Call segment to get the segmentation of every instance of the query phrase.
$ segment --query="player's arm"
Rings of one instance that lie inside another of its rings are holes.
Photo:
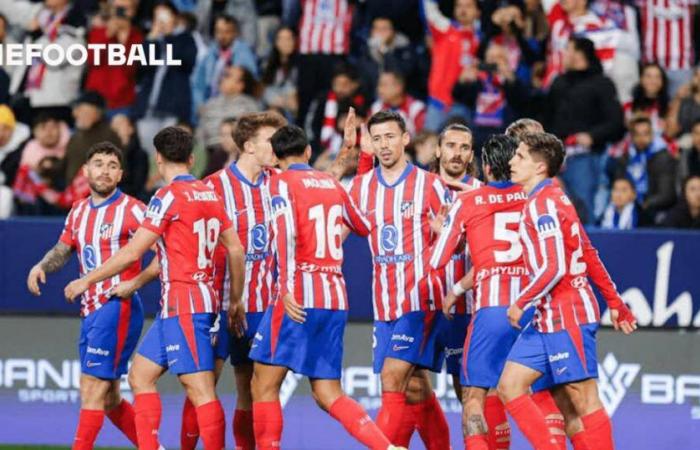
[[[157,257],[154,257],[146,268],[139,273],[138,275],[131,279],[121,282],[111,290],[110,295],[121,298],[130,298],[139,289],[159,276],[160,272],[160,265]]]
[[[68,301],[72,301],[84,292],[92,285],[111,277],[121,272],[138,261],[145,253],[158,240],[159,235],[142,225],[136,232],[131,240],[115,254],[99,267],[85,276],[75,280],[68,284],[64,291],[65,296]]]
[[[545,213],[540,214],[527,208],[526,213],[533,215],[532,220],[536,228],[535,238],[538,240],[532,244],[539,248],[542,253],[542,264],[529,283],[521,292],[519,298],[509,311],[509,316],[512,325],[516,327],[522,312],[534,302],[549,293],[556,284],[564,275],[566,271],[564,241],[560,222],[561,218],[556,213],[555,209],[552,214]],[[550,212],[549,208],[538,204],[538,209]],[[527,235],[532,237],[531,231],[527,230]],[[511,315],[518,310],[520,315]],[[545,203],[552,201],[544,198]]]
[[[625,334],[629,334],[637,328],[636,319],[633,314],[624,303],[618,292],[616,287],[598,254],[597,250],[592,244],[584,228],[580,228],[583,259],[586,265],[588,276],[601,293],[611,311],[611,318],[615,329],[621,329]]]
[[[238,236],[231,226],[222,232],[220,236],[220,242],[226,249],[230,275],[230,300],[228,314],[229,322],[229,326],[239,338],[243,336],[247,327],[245,316],[245,310],[241,300],[245,278],[245,251]]]
[[[357,206],[354,201],[341,185],[339,183],[337,187],[341,193],[343,200],[343,220],[346,227],[357,234],[364,237],[368,236],[372,230],[372,224],[364,213]]]
[[[41,295],[39,283],[46,284],[46,274],[55,272],[65,266],[74,250],[62,241],[58,241],[54,247],[46,253],[40,262],[33,266],[29,273],[27,280],[27,285],[30,292],[35,295]]]
[[[463,204],[462,200],[458,198],[452,206],[449,211],[443,222],[442,229],[437,239],[431,249],[430,265],[434,269],[440,269],[447,265],[459,244],[463,233],[463,223],[462,216]]]
[[[457,301],[460,296],[464,294],[473,287],[473,266],[467,274],[455,283],[447,293],[445,300],[443,302],[443,312],[448,319],[452,319],[452,315],[450,311]]]

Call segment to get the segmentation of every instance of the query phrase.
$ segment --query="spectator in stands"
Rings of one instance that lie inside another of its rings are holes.
[[[452,92],[454,101],[460,103],[473,112],[473,118],[471,122],[474,136],[474,148],[480,153],[481,146],[491,134],[501,133],[505,130],[506,126],[520,116],[520,111],[527,102],[529,98],[527,86],[516,77],[509,56],[509,52],[506,47],[492,40],[486,52],[484,64],[468,66],[464,68],[457,83]]]
[[[119,138],[120,147],[124,156],[124,173],[121,182],[119,186],[122,191],[127,194],[143,200],[147,200],[145,193],[145,185],[148,177],[149,167],[149,160],[148,155],[143,149],[138,139],[137,133],[134,125],[127,115],[123,114],[117,114],[111,120],[110,126]]]
[[[678,173],[677,180],[678,191],[682,193],[681,186],[683,180],[692,175],[700,175],[700,119],[693,124],[691,132],[691,145],[688,147],[681,150],[679,157]]]
[[[258,72],[256,56],[249,44],[239,38],[239,23],[234,17],[226,15],[216,17],[214,32],[214,39],[205,57],[196,67],[192,84],[194,110],[195,116],[198,116],[199,110],[209,98],[216,97],[219,93],[220,83],[226,69],[231,66],[238,66],[246,69],[256,77]]]
[[[623,114],[612,81],[603,74],[601,64],[596,55],[593,42],[585,38],[573,38],[568,45],[564,60],[566,71],[555,79],[547,96],[544,123],[545,129],[554,134],[564,141],[567,157],[563,178],[572,192],[583,201],[587,209],[587,216],[593,221],[595,216],[594,199],[599,183],[599,177],[601,170],[601,155],[609,143],[619,140],[624,132]]]
[[[270,54],[276,40],[275,37],[280,27],[280,21],[282,13],[282,0],[255,0],[255,10],[257,14],[255,52],[259,56],[266,57]]]
[[[11,187],[13,183],[18,169],[21,156],[21,150],[24,143],[30,136],[30,131],[28,126],[17,121],[11,109],[5,105],[0,105],[0,218],[6,218],[12,213],[13,199]]]
[[[220,84],[217,95],[209,99],[200,109],[199,122],[199,135],[206,148],[219,144],[219,128],[222,121],[226,118],[233,117],[237,118],[246,113],[258,112],[262,110],[260,103],[257,99],[258,85],[252,73],[243,67],[233,66],[225,69]]]
[[[333,163],[336,159],[343,145],[345,128],[349,110],[353,105],[349,100],[345,100],[338,103],[338,114],[335,125],[335,131],[320,155],[316,159],[314,163],[314,169],[322,171],[329,171]],[[359,149],[360,139],[356,139],[356,146],[352,151],[354,154],[348,158],[349,163],[344,166],[344,172],[341,176],[349,175],[355,172],[357,168],[357,162],[359,155]],[[360,134],[360,124],[365,123],[366,109],[359,107],[356,111],[356,133]]]
[[[693,124],[700,119],[700,67],[697,66],[690,82],[680,87],[677,92],[669,108],[668,121],[668,134],[672,136],[679,136],[690,132]]]
[[[58,67],[49,66],[39,59],[31,67],[23,66],[13,74],[13,84],[21,85],[19,91],[25,95],[33,115],[40,111],[45,111],[68,123],[72,123],[71,104],[79,94],[82,71],[82,67],[68,64]],[[70,0],[45,0],[43,6],[38,13],[26,27],[27,36],[25,43],[31,42],[43,46],[52,44],[60,46],[64,51],[74,44],[84,44],[86,17],[78,4],[71,4]]]
[[[418,132],[422,131],[425,120],[426,108],[425,104],[421,101],[414,98],[406,93],[406,82],[404,77],[400,72],[392,71],[384,71],[379,78],[377,88],[377,95],[378,99],[373,103],[370,109],[370,116],[382,110],[390,110],[398,112],[403,118],[406,123],[407,130],[411,136],[415,136]]]
[[[355,67],[345,63],[341,63],[335,68],[332,80],[331,89],[322,97],[316,99],[314,119],[312,123],[312,129],[306,131],[312,136],[319,136],[316,140],[316,154],[322,149],[328,148],[331,139],[336,132],[336,127],[339,111],[338,105],[344,102],[348,106],[353,106],[357,109],[365,107],[366,103],[364,96],[361,92],[359,74]]]
[[[276,33],[273,47],[263,70],[262,81],[264,85],[263,102],[269,107],[277,110],[289,120],[293,120],[297,113],[298,105],[297,90],[299,71],[299,59],[296,47],[297,40],[294,31],[288,27],[281,27]]]
[[[75,131],[68,142],[66,147],[64,179],[66,184],[70,184],[86,160],[86,153],[93,144],[104,141],[108,141],[121,148],[119,137],[110,127],[109,123],[104,116],[104,112],[106,105],[104,98],[95,91],[87,91],[77,99],[72,110],[75,121]]]
[[[636,3],[640,10],[643,60],[647,62],[657,61],[666,72],[669,79],[669,94],[672,98],[681,86],[690,80],[695,59],[693,44],[694,46],[696,1],[637,0]]]
[[[63,122],[46,113],[40,113],[35,118],[32,130],[34,137],[26,143],[22,152],[20,163],[21,166],[27,166],[33,170],[37,169],[40,161],[48,156],[52,156],[62,160],[65,156],[67,144],[71,135],[67,125]]]
[[[669,227],[700,230],[700,175],[690,175],[690,176],[684,180],[682,192],[682,197],[674,207],[667,214],[662,224],[666,227]]]
[[[381,73],[389,71],[401,73],[404,80],[409,79],[414,72],[416,64],[416,57],[407,37],[395,30],[393,22],[389,18],[380,16],[373,19],[369,38],[366,44],[362,46],[360,55],[357,62],[363,85],[366,91],[370,93],[375,93],[377,89],[377,84]]]
[[[428,83],[428,106],[425,126],[428,130],[436,131],[440,129],[451,113],[452,106],[452,90],[463,69],[473,64],[477,55],[479,42],[478,33],[475,28],[479,13],[478,2],[474,0],[456,0],[454,4],[454,22],[442,14],[435,0],[422,0],[426,18],[432,38],[432,45],[431,52],[432,60]],[[451,114],[458,114],[457,110]]]
[[[676,199],[675,181],[676,177],[676,162],[667,150],[665,141],[661,138],[654,135],[652,123],[648,117],[642,116],[632,120],[630,124],[631,142],[628,153],[615,161],[615,177],[628,177],[634,184],[638,198],[644,211],[654,217],[660,212],[667,210],[673,205]]]
[[[298,83],[299,107],[297,118],[297,122],[301,124],[305,122],[311,102],[321,94],[329,89],[336,65],[345,60],[350,48],[350,29],[352,22],[352,9],[350,0],[328,0],[321,2],[314,0],[300,0],[296,1],[284,1],[283,6],[283,16],[288,26],[298,29],[300,58]],[[293,6],[299,7],[299,14],[293,14],[289,9]]]
[[[438,145],[438,136],[436,133],[425,130],[416,135],[409,144],[406,149],[407,153],[412,157],[414,164],[426,170],[431,170],[431,168],[436,161],[436,156]]]
[[[625,113],[625,117],[628,121],[633,117],[642,114],[648,116],[652,122],[655,134],[662,136],[665,135],[666,127],[666,118],[669,108],[668,81],[665,73],[662,67],[657,63],[647,63],[642,66],[640,73],[640,82],[636,85],[632,91],[632,100],[624,104],[623,109]]]
[[[108,118],[121,113],[128,114],[130,106],[134,103],[136,96],[136,77],[137,65],[107,65],[107,49],[100,50],[100,64],[97,65],[93,57],[88,60],[85,86],[85,90],[90,90],[98,92],[105,98],[107,106],[106,114]],[[130,47],[143,43],[143,36],[140,30],[131,23],[135,13],[135,7],[134,0],[111,0],[109,7],[108,15],[105,19],[98,15],[94,20],[87,39],[89,44],[120,44],[124,46],[128,55]]]
[[[14,71],[20,69],[20,66],[6,64],[7,60],[3,57],[0,61],[0,104],[6,104],[9,102],[10,92],[10,80],[12,79]],[[9,32],[9,24],[6,17],[0,13],[0,45],[14,44],[17,42]]]
[[[601,227],[607,229],[628,230],[653,224],[654,223],[637,202],[637,194],[634,183],[628,177],[622,177],[616,179],[613,183],[611,194],[610,202],[603,215],[601,222]]]
[[[153,12],[153,25],[144,43],[145,45],[154,44],[159,48],[158,57],[166,44],[172,45],[172,56],[183,63],[178,66],[146,66],[141,68],[139,87],[131,118],[137,121],[137,130],[140,141],[147,151],[152,154],[155,150],[152,141],[156,133],[164,127],[173,125],[179,120],[189,122],[192,110],[192,100],[190,78],[196,59],[196,45],[191,33],[178,29],[177,10],[168,0],[157,2]]]
[[[203,178],[229,165],[237,160],[240,152],[233,139],[233,135],[238,119],[231,117],[223,120],[220,125],[219,130],[219,145],[213,147],[207,148],[207,163],[202,175]]]

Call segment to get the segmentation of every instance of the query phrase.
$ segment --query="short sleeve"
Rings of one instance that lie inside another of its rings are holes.
[[[159,190],[152,198],[146,210],[144,219],[141,226],[159,235],[164,233],[176,216],[177,205],[175,196],[171,190],[166,187]]]
[[[60,236],[59,241],[63,243],[71,248],[75,248],[75,241],[73,235],[73,218],[75,214],[75,208],[72,208],[68,214],[66,218],[62,232]]]

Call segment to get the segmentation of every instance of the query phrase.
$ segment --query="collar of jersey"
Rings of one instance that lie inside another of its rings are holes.
[[[405,180],[412,170],[413,170],[414,166],[410,161],[401,175],[397,180],[397,181],[392,184],[387,183],[384,179],[382,174],[381,167],[377,168],[376,172],[379,183],[383,185],[388,188],[392,188],[396,186]]]
[[[235,162],[230,164],[229,168],[233,175],[237,177],[239,180],[248,185],[255,188],[260,187],[264,177],[262,171],[258,178],[255,182],[251,182],[240,170]]]
[[[119,188],[117,188],[113,194],[107,199],[97,205],[94,204],[93,201],[92,197],[90,197],[89,202],[90,207],[94,209],[101,208],[109,205],[113,203],[120,197],[122,192],[121,192]]]
[[[534,196],[536,194],[544,188],[552,183],[552,179],[550,178],[546,178],[536,185],[532,191],[528,194],[528,197]]]
[[[464,178],[460,181],[463,183],[469,183],[472,178],[469,174],[465,174]]]
[[[303,163],[293,163],[288,166],[288,170],[312,170],[312,167],[307,164]]]
[[[173,178],[172,182],[181,181],[193,181],[197,178],[190,174],[181,174],[183,175],[179,175]]]
[[[496,181],[488,182],[487,185],[491,187],[494,187],[498,189],[505,189],[513,186],[515,184],[514,183],[508,180],[503,180],[505,181]]]

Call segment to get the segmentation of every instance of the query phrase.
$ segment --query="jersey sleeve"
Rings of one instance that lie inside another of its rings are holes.
[[[454,194],[437,176],[433,176],[430,192],[428,199],[430,211],[434,217],[439,213],[442,206],[448,206],[452,204]]]
[[[292,196],[289,191],[289,186],[285,181],[273,179],[270,184],[270,204],[273,217],[272,225],[273,229],[273,244],[277,260],[279,293],[281,297],[295,292],[296,252],[296,227]]]
[[[223,200],[219,196],[219,200],[217,203],[217,215],[221,223],[221,230],[222,232],[233,227],[233,223],[226,211],[225,205]]]
[[[615,309],[622,305],[623,301],[618,292],[616,287],[599,256],[597,249],[592,244],[584,228],[580,227],[582,250],[583,248],[583,259],[587,267],[587,272],[594,285],[598,288],[609,307]]]
[[[529,215],[526,225],[527,239],[531,241],[531,246],[539,249],[542,264],[537,270],[530,282],[521,292],[517,304],[522,309],[549,293],[559,280],[564,276],[566,269],[564,240],[561,221],[562,217],[558,213],[556,204],[554,200],[545,196],[541,196],[533,201],[526,204],[526,209],[523,213]]]
[[[357,176],[353,178],[350,184],[347,189],[348,194],[350,198],[357,207],[361,206],[360,195],[361,195],[362,177],[361,175],[357,175]]]
[[[357,171],[357,175],[362,175],[367,173],[374,168],[374,156],[363,151],[360,151],[358,162]]]
[[[71,248],[75,248],[75,241],[73,237],[73,223],[75,212],[75,207],[73,207],[68,214],[66,218],[62,232],[58,240]]]
[[[447,265],[460,243],[464,228],[464,211],[466,210],[462,199],[458,198],[450,209],[443,224],[442,230],[437,240],[432,248],[430,262],[431,267],[435,269],[439,269]]]
[[[336,182],[342,198],[343,200],[343,221],[352,231],[361,236],[366,237],[371,233],[372,226],[367,217],[360,211],[355,202],[340,184]]]
[[[156,192],[149,203],[141,226],[161,236],[177,216],[177,200],[173,192],[167,186]]]
[[[137,200],[132,200],[128,207],[128,212],[127,219],[128,221],[127,226],[129,234],[132,236],[143,222],[145,217],[146,206],[141,202]]]

